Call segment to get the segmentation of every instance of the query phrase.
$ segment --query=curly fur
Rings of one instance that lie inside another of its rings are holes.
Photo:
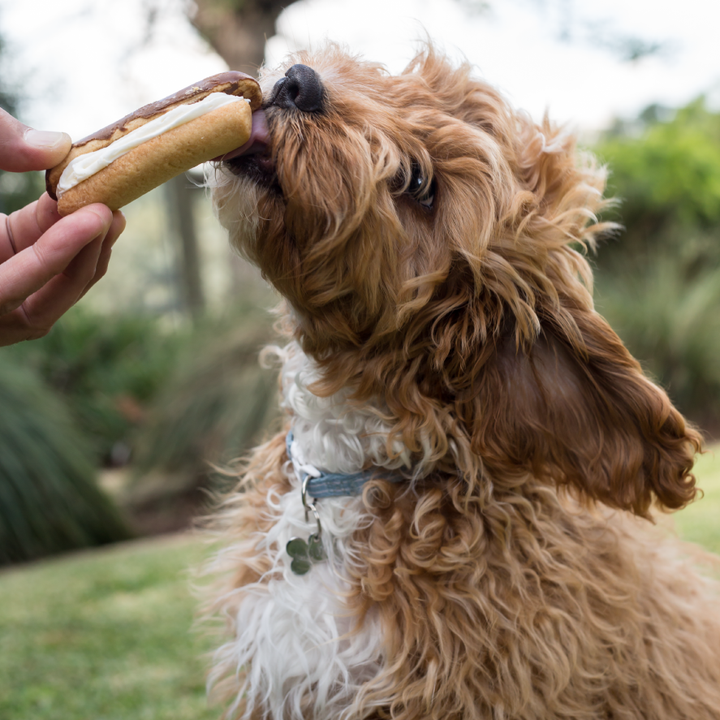
[[[495,90],[428,48],[398,77],[333,47],[290,59],[315,69],[326,93],[323,111],[310,114],[272,104],[272,88],[285,69],[264,76],[272,183],[219,167],[213,191],[219,214],[233,241],[287,300],[287,330],[295,338],[281,354],[284,406],[306,460],[325,470],[347,472],[374,467],[391,469],[403,482],[370,481],[361,497],[319,501],[328,560],[301,578],[291,574],[283,545],[294,534],[310,533],[281,434],[256,450],[215,523],[225,546],[211,568],[220,577],[207,611],[225,617],[229,631],[210,679],[217,695],[227,701],[231,718],[491,718],[495,720],[720,719],[720,592],[717,583],[696,572],[685,548],[650,523],[652,511],[681,508],[697,494],[691,470],[701,438],[650,380],[592,305],[590,269],[581,249],[612,228],[595,217],[603,207],[604,169],[576,151],[574,137],[546,119],[539,125],[511,108]],[[434,189],[434,203],[419,203],[412,178]]]

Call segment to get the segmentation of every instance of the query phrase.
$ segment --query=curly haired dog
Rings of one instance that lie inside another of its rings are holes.
[[[290,340],[279,355],[287,428],[252,453],[237,491],[227,498],[218,518],[224,547],[212,564],[220,578],[209,611],[224,618],[230,628],[209,681],[228,706],[227,716],[249,718],[435,718],[499,720],[718,720],[720,716],[720,586],[692,569],[687,550],[651,523],[651,511],[681,508],[696,496],[691,468],[701,440],[593,308],[590,268],[579,250],[609,228],[595,219],[603,204],[604,170],[576,151],[573,137],[545,120],[540,126],[508,106],[497,92],[429,47],[398,77],[331,46],[316,54],[300,54],[283,69],[263,75],[264,107],[254,115],[253,138],[217,168],[214,195],[220,217],[238,248],[285,297]]]

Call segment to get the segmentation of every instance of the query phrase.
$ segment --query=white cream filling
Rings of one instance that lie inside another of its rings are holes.
[[[249,99],[220,92],[213,92],[202,100],[191,104],[182,104],[153,119],[99,150],[83,154],[72,160],[63,171],[57,185],[56,193],[58,197],[71,188],[105,168],[115,160],[141,144],[172,129],[233,102],[244,101],[250,103]]]

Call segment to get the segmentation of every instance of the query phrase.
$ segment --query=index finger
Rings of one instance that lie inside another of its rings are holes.
[[[57,203],[44,193],[39,200],[34,202],[4,218],[4,223],[0,221],[0,262],[4,262],[10,257],[35,243],[44,232],[62,218],[57,211]]]

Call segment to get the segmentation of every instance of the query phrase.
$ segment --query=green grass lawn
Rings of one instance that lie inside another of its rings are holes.
[[[201,720],[218,717],[219,712],[207,709],[204,684],[205,670],[201,657],[210,647],[207,640],[191,629],[195,602],[190,593],[187,568],[200,562],[202,548],[196,540],[181,536],[153,541],[133,542],[0,572],[0,719],[5,720]]]
[[[195,603],[189,591],[188,568],[199,564],[203,547],[192,537],[177,537],[125,544],[0,572],[0,719],[5,720],[207,720],[221,714],[206,707],[204,688],[205,666],[201,656],[210,649],[210,642],[191,630]],[[720,554],[720,446],[714,455],[707,454],[698,462],[697,473],[705,497],[675,516],[679,534]]]
[[[682,537],[690,541],[695,542],[720,555],[720,445],[715,445],[710,451],[701,457],[696,464],[695,471],[699,487],[703,490],[704,496],[682,511],[675,515],[677,531]]]

